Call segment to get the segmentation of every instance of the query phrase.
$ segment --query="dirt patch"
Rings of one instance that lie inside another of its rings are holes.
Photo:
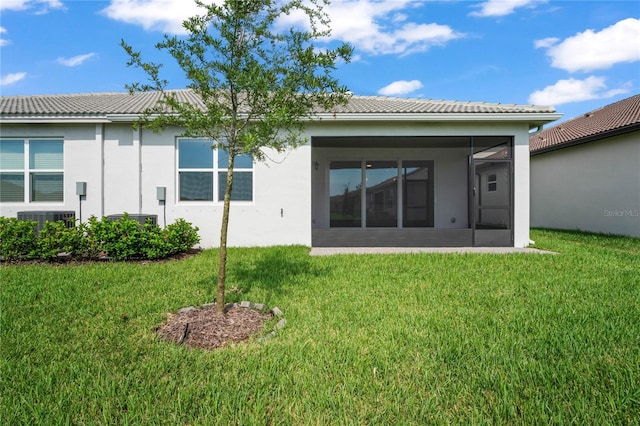
[[[169,314],[167,321],[157,328],[158,338],[179,344],[184,344],[190,348],[213,349],[221,347],[231,343],[236,343],[246,341],[252,336],[258,335],[264,329],[264,323],[273,317],[272,312],[262,312],[254,309],[246,308],[235,305],[231,305],[224,314],[217,313],[215,306],[200,308],[184,309],[177,313]]]

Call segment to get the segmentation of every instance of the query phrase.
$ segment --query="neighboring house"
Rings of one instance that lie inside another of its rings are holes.
[[[640,95],[636,95],[543,130],[530,138],[531,162],[531,222],[533,226],[607,233],[640,237]]]
[[[317,113],[317,119],[306,125],[307,144],[283,155],[266,150],[267,162],[260,163],[246,157],[237,159],[228,244],[238,246],[297,244],[312,246],[525,246],[529,244],[529,130],[560,118],[552,107],[352,96],[347,106]],[[0,97],[0,207],[2,216],[13,216],[25,211],[74,211],[84,222],[91,214],[99,217],[124,213],[157,215],[160,226],[181,217],[199,227],[203,247],[218,245],[226,160],[224,151],[212,151],[206,141],[179,137],[182,131],[176,127],[157,134],[147,129],[133,130],[132,122],[158,99],[158,93],[127,94],[126,93]],[[175,91],[180,100],[199,103],[191,90]]]

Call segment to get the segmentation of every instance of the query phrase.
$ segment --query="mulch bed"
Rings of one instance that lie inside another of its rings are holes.
[[[0,265],[32,265],[36,264],[41,265],[57,266],[78,265],[104,264],[111,261],[108,257],[75,259],[69,256],[61,255],[52,260],[34,259],[28,259],[8,260],[0,259]],[[114,261],[114,263],[141,264],[150,264],[171,262],[184,260],[202,253],[202,249],[194,248],[187,252],[173,255],[160,259],[131,259]]]
[[[169,314],[167,321],[157,328],[157,333],[160,339],[185,345],[191,348],[197,348],[210,350],[234,343],[242,342],[260,333],[263,329],[264,322],[272,318],[273,314],[269,312],[264,313],[256,310],[235,305],[231,305],[224,314],[217,314],[215,306],[189,310],[182,312]]]

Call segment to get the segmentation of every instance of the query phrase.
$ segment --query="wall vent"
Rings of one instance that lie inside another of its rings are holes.
[[[23,211],[17,213],[17,220],[29,220],[37,222],[37,230],[38,232],[43,229],[45,222],[52,221],[64,221],[67,228],[71,228],[75,226],[75,211]]]

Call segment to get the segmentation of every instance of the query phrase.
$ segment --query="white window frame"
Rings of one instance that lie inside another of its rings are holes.
[[[220,167],[219,162],[219,149],[211,149],[213,163],[213,167],[209,168],[180,168],[180,141],[189,140],[196,140],[205,142],[214,143],[205,138],[196,138],[178,137],[175,144],[176,154],[176,175],[175,179],[176,197],[177,202],[191,205],[195,204],[218,205],[223,204],[223,200],[224,194],[220,194],[219,187],[220,173],[228,173],[228,167]],[[180,187],[180,172],[202,172],[211,173],[213,178],[212,182],[213,190],[213,200],[181,200]],[[255,201],[255,161],[252,157],[251,168],[245,168],[233,167],[234,176],[239,172],[250,172],[252,189],[251,196],[251,200],[232,200],[231,202],[235,204],[253,204]]]
[[[497,173],[488,173],[487,176],[487,192],[493,192],[497,191]]]
[[[61,205],[64,204],[65,194],[64,186],[65,184],[65,171],[64,150],[65,142],[64,138],[58,137],[44,137],[36,138],[14,137],[2,137],[0,140],[15,141],[22,141],[23,145],[23,167],[20,169],[1,169],[0,173],[22,174],[23,178],[24,192],[22,201],[12,201],[2,202],[5,204],[39,204],[48,205],[57,204]],[[62,142],[62,168],[58,169],[40,169],[32,168],[30,163],[31,151],[31,142],[40,141],[44,140],[51,141],[58,141]],[[32,189],[33,181],[32,174],[49,174],[51,173],[62,174],[62,199],[53,201],[34,201],[32,198]]]

